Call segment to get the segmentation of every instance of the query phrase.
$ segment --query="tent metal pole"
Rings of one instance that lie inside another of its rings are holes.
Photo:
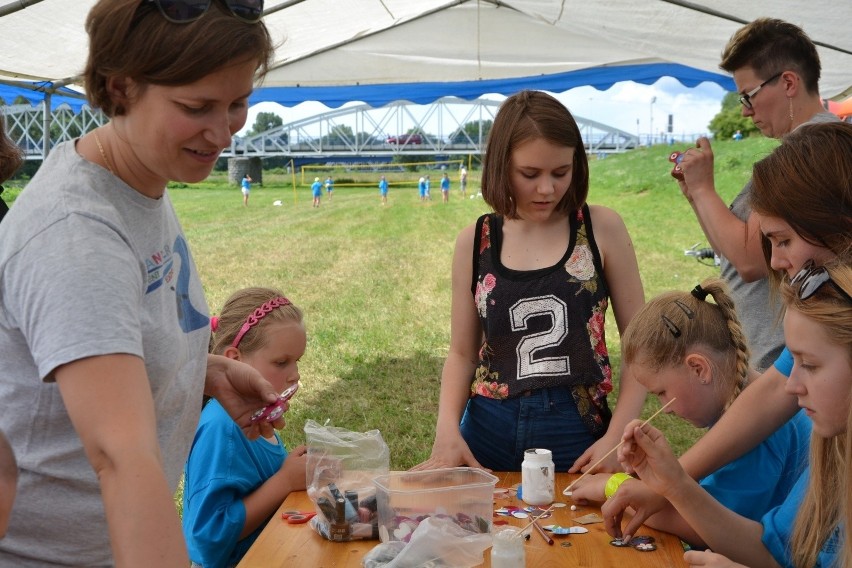
[[[4,6],[0,7],[0,17],[10,14],[14,13],[27,7],[38,3],[43,0],[17,0],[17,2]]]
[[[52,115],[51,106],[51,93],[46,92],[44,98],[43,125],[43,136],[42,140],[43,152],[43,160],[46,160],[50,151],[50,146],[51,142],[50,137],[50,128]]]

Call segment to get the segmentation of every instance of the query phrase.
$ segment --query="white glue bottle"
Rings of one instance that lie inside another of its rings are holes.
[[[552,451],[545,449],[527,449],[521,466],[522,478],[522,500],[533,506],[550,505],[554,499],[555,477],[555,467],[552,457]]]
[[[525,548],[524,550],[525,539],[520,535],[521,529],[518,527],[510,527],[506,526],[493,534],[493,544],[491,552],[491,568],[525,568]]]

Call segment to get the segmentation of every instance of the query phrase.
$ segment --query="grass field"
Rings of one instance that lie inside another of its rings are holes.
[[[459,199],[455,179],[450,204],[442,204],[435,182],[432,202],[420,203],[416,189],[391,186],[387,207],[380,205],[377,187],[335,189],[333,200],[312,209],[309,188],[300,187],[294,192],[288,177],[266,174],[263,185],[254,184],[248,208],[243,207],[239,188],[228,185],[220,173],[194,186],[174,186],[170,192],[189,239],[214,315],[230,292],[247,285],[267,285],[281,288],[306,314],[309,346],[300,366],[303,388],[293,402],[283,434],[288,446],[304,442],[303,425],[308,418],[355,430],[380,429],[391,450],[391,468],[405,469],[426,458],[431,448],[436,416],[441,367],[449,344],[451,258],[456,234],[488,209],[481,199]],[[622,215],[634,240],[647,298],[671,288],[686,290],[718,270],[683,255],[684,248],[706,243],[693,213],[670,176],[669,146],[656,146],[592,162],[590,203],[610,206]],[[730,201],[750,175],[751,164],[774,147],[775,141],[760,138],[715,144],[717,185],[726,201]],[[700,433],[672,416],[661,416],[654,422],[667,433],[677,452],[687,448]],[[611,313],[606,334],[614,365],[618,366],[618,336]],[[477,191],[479,171],[473,171],[468,193]],[[660,406],[650,397],[645,406],[645,417]],[[17,194],[12,187],[5,200]]]

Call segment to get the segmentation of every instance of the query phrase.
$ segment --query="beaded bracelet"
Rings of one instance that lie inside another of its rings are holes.
[[[620,472],[612,475],[607,481],[605,487],[605,495],[606,499],[610,499],[616,492],[622,483],[632,478],[628,473]]]

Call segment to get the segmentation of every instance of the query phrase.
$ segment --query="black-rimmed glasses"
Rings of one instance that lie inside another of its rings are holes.
[[[209,10],[213,0],[144,0],[155,4],[164,18],[173,23],[187,23],[197,20]],[[236,18],[249,23],[254,23],[259,21],[263,13],[263,0],[220,0]]]
[[[771,77],[763,82],[758,86],[754,89],[748,92],[741,95],[739,99],[742,105],[751,110],[753,108],[751,100],[764,86],[773,81],[782,75],[784,71],[781,71]]]
[[[813,260],[808,260],[799,272],[791,279],[790,284],[793,288],[797,288],[797,294],[800,300],[805,301],[811,297],[823,286],[828,283],[832,285],[848,302],[852,303],[852,298],[843,288],[833,281],[827,269],[822,266],[816,266]]]

